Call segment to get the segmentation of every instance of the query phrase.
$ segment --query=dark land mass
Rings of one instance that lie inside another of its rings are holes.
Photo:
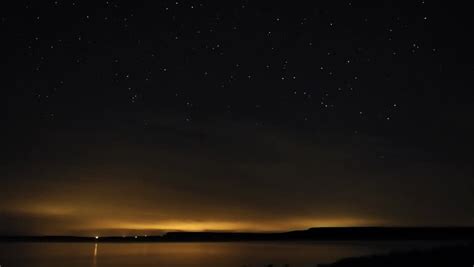
[[[347,227],[341,228],[312,228],[305,230],[277,233],[251,233],[217,232],[169,232],[161,236],[103,236],[98,238],[92,237],[66,236],[0,236],[0,242],[214,242],[237,241],[302,241],[306,240],[323,241],[365,240],[369,241],[386,240],[402,241],[407,240],[430,240],[445,241],[461,240],[474,241],[474,227],[446,227],[442,228],[426,227]]]
[[[388,267],[411,266],[428,266],[432,267],[461,266],[472,266],[474,263],[474,243],[469,244],[471,245],[444,247],[441,247],[422,251],[418,250],[399,252],[393,252],[386,254],[368,256],[349,258],[343,259],[331,264],[319,264],[318,267]]]

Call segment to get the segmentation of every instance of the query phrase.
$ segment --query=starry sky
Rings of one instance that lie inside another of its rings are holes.
[[[2,96],[3,100],[0,178],[0,234],[152,234],[172,230],[279,231],[320,226],[421,226],[474,225],[473,135],[473,20],[467,5],[434,1],[167,1],[68,1],[64,0],[26,1],[19,0],[0,3]]]

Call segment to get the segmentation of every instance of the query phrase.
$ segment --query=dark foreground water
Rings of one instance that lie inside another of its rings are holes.
[[[214,243],[66,243],[0,243],[0,267],[65,267],[119,267],[123,266],[164,267],[181,266],[198,267],[219,267],[266,266],[270,264],[277,266],[288,264],[295,267],[314,266],[319,263],[329,263],[342,258],[387,252],[394,250],[404,250],[428,248],[441,245],[436,243],[418,242],[279,242],[218,242]]]

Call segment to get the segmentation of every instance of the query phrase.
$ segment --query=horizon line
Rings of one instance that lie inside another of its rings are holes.
[[[89,238],[93,239],[104,238],[115,238],[160,237],[164,237],[170,233],[188,233],[192,234],[194,233],[213,234],[211,233],[220,234],[283,234],[287,233],[308,231],[314,229],[414,229],[468,229],[474,229],[474,226],[460,226],[452,225],[450,226],[323,226],[311,227],[303,229],[299,229],[276,231],[250,231],[216,230],[211,230],[213,229],[198,231],[176,230],[158,230],[154,229],[149,231],[152,232],[163,231],[163,234],[146,234],[142,233],[138,234],[114,235],[105,235],[95,234],[85,235],[63,234],[0,234],[0,238],[77,238]],[[130,229],[126,230],[135,231],[146,232],[146,230]],[[106,229],[109,230],[119,230],[117,229]]]

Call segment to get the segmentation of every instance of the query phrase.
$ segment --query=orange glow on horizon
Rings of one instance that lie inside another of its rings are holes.
[[[71,203],[54,204],[50,202],[36,203],[25,203],[21,208],[22,214],[30,214],[36,218],[43,218],[58,219],[58,224],[40,226],[32,230],[33,234],[70,235],[85,235],[92,236],[98,239],[102,236],[107,235],[129,236],[150,234],[157,235],[172,231],[188,231],[192,232],[207,231],[236,232],[281,232],[295,230],[302,230],[314,227],[346,227],[369,226],[382,226],[387,225],[385,221],[365,217],[329,215],[325,217],[318,217],[314,215],[306,217],[298,216],[290,216],[283,214],[273,217],[267,216],[263,218],[249,216],[241,220],[236,220],[236,215],[231,213],[227,214],[219,213],[219,217],[214,220],[208,219],[209,214],[190,213],[184,220],[182,215],[178,214],[167,215],[168,218],[161,218],[162,213],[153,214],[147,210],[124,208],[118,210],[114,207],[99,207],[95,209],[84,208],[86,205]],[[69,218],[64,222],[62,218]],[[175,219],[173,216],[180,217]]]
[[[120,230],[120,229],[132,231],[136,230],[141,232],[146,231],[189,231],[193,232],[206,231],[238,231],[261,232],[282,231],[299,230],[314,227],[339,227],[362,226],[367,226],[380,225],[380,222],[373,220],[366,220],[354,218],[336,218],[334,219],[312,219],[290,220],[286,220],[271,222],[242,222],[220,221],[171,221],[152,223],[128,222],[110,222],[103,226],[108,229]]]

